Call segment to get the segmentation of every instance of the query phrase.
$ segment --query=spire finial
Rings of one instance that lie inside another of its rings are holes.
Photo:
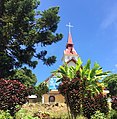
[[[69,24],[65,25],[68,27],[69,27],[69,34],[71,31],[71,27],[73,27],[70,23],[69,21]]]

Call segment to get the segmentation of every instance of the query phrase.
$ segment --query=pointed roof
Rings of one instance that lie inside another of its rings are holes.
[[[72,36],[70,32],[69,31],[68,40],[67,44],[73,44],[72,40]]]
[[[72,38],[71,32],[69,32],[68,36],[68,40],[66,45],[66,49],[64,50],[64,54],[71,55],[77,55],[77,53],[74,48]]]

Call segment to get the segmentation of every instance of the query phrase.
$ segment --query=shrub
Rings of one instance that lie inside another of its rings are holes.
[[[117,112],[117,96],[113,96],[112,99],[112,106],[111,104],[112,109],[116,110]]]
[[[108,116],[109,119],[117,119],[117,111],[113,110],[110,110]]]
[[[16,114],[16,119],[38,119],[38,117],[34,117],[29,114],[27,116],[27,111],[28,110],[23,109],[19,110]]]
[[[27,97],[29,94],[29,89],[25,88],[27,87],[25,86],[18,81],[16,80],[10,80],[0,79],[0,109],[5,111],[8,110],[10,111],[8,112],[12,115],[10,116],[14,116],[16,112],[20,109],[20,106],[27,102]]]
[[[90,119],[107,119],[105,115],[104,114],[104,113],[99,112],[101,111],[96,111],[96,113],[90,117],[92,118]]]
[[[0,119],[13,119],[9,112],[7,111],[0,111]]]
[[[109,108],[107,102],[107,98],[100,93],[101,94],[96,95],[92,98],[89,97],[84,99],[83,104],[82,108],[83,106],[83,110],[84,116],[88,118],[89,119],[90,119],[91,115],[95,114],[95,112],[99,110],[101,113],[107,114],[109,110]]]
[[[41,111],[34,113],[34,117],[37,117],[41,119],[49,119],[50,118],[50,114],[46,112],[42,112]]]

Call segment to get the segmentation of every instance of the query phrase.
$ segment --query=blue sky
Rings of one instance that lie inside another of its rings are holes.
[[[39,10],[44,10],[49,8],[50,7],[55,6],[59,6],[60,10],[59,14],[61,18],[61,20],[59,24],[58,23],[58,28],[57,32],[62,34],[64,35],[63,39],[59,42],[45,48],[48,50],[48,55],[56,55],[57,57],[57,62],[53,65],[50,67],[46,66],[40,61],[38,65],[33,71],[36,75],[38,80],[37,84],[43,81],[51,75],[51,71],[56,70],[62,63],[61,59],[63,55],[63,52],[65,48],[68,36],[68,27],[66,27],[66,24],[71,23],[74,27],[71,29],[72,37],[75,49],[80,56],[83,61],[84,65],[88,59],[91,59],[92,63],[97,62],[102,66],[104,71],[108,70],[114,72],[112,73],[117,73],[117,0],[41,0],[41,5],[39,6]],[[42,48],[38,47],[39,50],[44,49],[44,48]]]

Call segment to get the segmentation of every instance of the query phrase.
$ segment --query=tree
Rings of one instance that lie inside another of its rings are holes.
[[[91,115],[92,115],[96,112],[95,111],[99,110],[102,112],[107,113],[108,111],[108,107],[106,97],[104,97],[102,93],[104,86],[102,82],[99,81],[104,77],[104,76],[108,74],[108,72],[104,72],[98,63],[94,63],[94,65],[91,69],[91,62],[89,59],[86,64],[87,65],[82,66],[82,61],[79,57],[75,67],[72,66],[70,67],[66,64],[62,66],[56,71],[53,72],[61,79],[57,80],[62,82],[60,84],[58,89],[60,92],[65,98],[67,104],[70,108],[70,111],[73,119],[76,119],[77,115],[83,113],[83,115],[90,119]]]
[[[106,86],[109,91],[109,94],[112,96],[117,96],[117,74],[112,74],[108,76],[103,79],[103,83],[104,82]]]
[[[42,95],[47,93],[49,90],[47,85],[48,84],[44,82],[42,83],[41,83],[37,86],[35,88],[35,92],[38,97],[38,99],[41,103],[42,99]]]
[[[0,3],[0,63],[0,77],[7,77],[13,73],[13,69],[21,67],[25,64],[31,67],[35,68],[38,62],[37,59],[39,59],[43,61],[45,65],[50,65],[56,62],[56,57],[54,56],[46,57],[47,53],[46,49],[42,51],[36,50],[36,46],[39,45],[43,47],[50,45],[57,42],[62,39],[62,34],[55,33],[57,29],[60,18],[58,15],[59,7],[53,7],[43,11],[38,11],[40,2],[38,1],[40,0],[1,0]]]
[[[8,78],[12,80],[15,79],[16,81],[16,79],[22,83],[23,84],[29,87],[30,86],[34,86],[36,84],[37,80],[36,75],[32,73],[32,71],[31,70],[26,68],[26,67],[23,68],[15,70],[15,74],[11,77]]]
[[[21,108],[19,106],[18,108],[18,104],[20,106],[26,103],[27,101],[27,96],[30,95],[30,89],[28,89],[25,85],[21,84],[22,83],[16,80],[10,80],[0,79],[0,110],[4,110],[5,111],[9,110],[9,111],[12,117],[13,116],[14,116],[16,112]]]

